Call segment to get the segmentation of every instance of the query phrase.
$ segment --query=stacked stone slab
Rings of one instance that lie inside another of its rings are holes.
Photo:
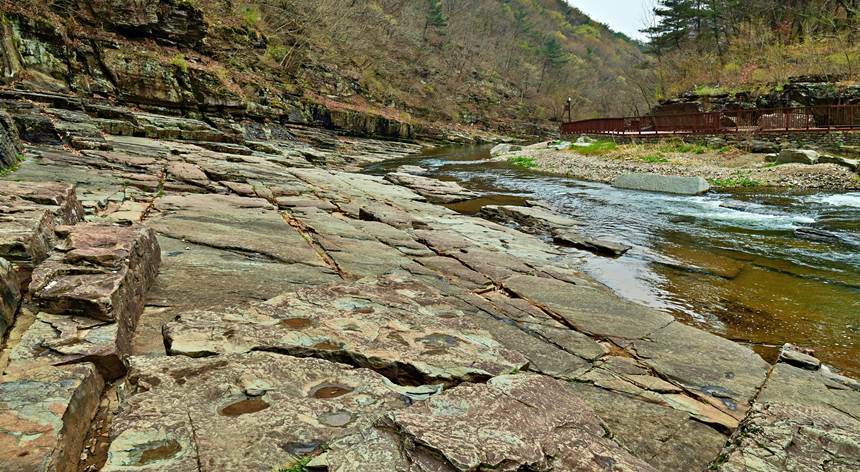
[[[145,295],[157,276],[160,260],[160,250],[154,233],[151,229],[141,226],[126,227],[100,224],[83,223],[73,226],[62,226],[56,231],[62,238],[53,254],[33,271],[29,289],[35,306],[42,311],[11,352],[8,371],[16,372],[47,364],[55,365],[88,361],[94,363],[105,378],[116,379],[125,374],[124,357],[129,354],[131,338],[143,308]]]
[[[4,335],[13,322],[22,293],[33,267],[46,259],[56,239],[54,229],[60,225],[69,225],[77,223],[82,219],[84,212],[75,195],[74,187],[67,184],[1,181],[0,186],[0,274],[2,290],[2,309],[0,315],[0,336]]]
[[[89,425],[97,410],[105,381],[118,378],[125,374],[125,357],[129,354],[131,337],[143,308],[145,295],[157,276],[160,260],[160,250],[154,232],[141,226],[120,226],[79,222],[83,212],[71,186],[5,183],[0,184],[3,224],[0,228],[2,255],[0,270],[4,329],[16,322],[14,316],[23,297],[29,311],[36,313],[35,318],[23,316],[18,320],[3,356],[9,360],[0,379],[0,455],[3,459],[3,470],[40,471],[76,471]]]

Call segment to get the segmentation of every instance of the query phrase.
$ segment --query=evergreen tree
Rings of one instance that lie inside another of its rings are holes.
[[[441,0],[427,0],[428,8],[424,31],[424,40],[427,41],[427,32],[432,27],[438,33],[444,35],[445,33],[445,29],[448,25],[448,20],[444,14]]]

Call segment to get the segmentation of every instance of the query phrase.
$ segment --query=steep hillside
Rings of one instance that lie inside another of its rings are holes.
[[[116,97],[127,103],[185,110],[215,109],[282,117],[290,121],[311,121],[374,134],[400,136],[441,136],[440,128],[486,129],[523,135],[560,117],[565,98],[574,97],[576,116],[634,112],[643,108],[649,99],[636,66],[643,60],[636,44],[591,20],[561,0],[370,1],[334,0],[151,0],[132,2],[113,0],[4,1],[3,5],[2,56],[3,82],[16,88],[70,92],[82,95]]]
[[[650,47],[655,57],[653,66],[658,92],[663,97],[671,97],[694,89],[698,95],[717,95],[732,92],[779,92],[794,77],[804,77],[794,81],[841,82],[846,85],[860,81],[860,44],[856,40],[860,30],[860,3],[856,0],[714,0],[706,2],[691,0],[661,0],[654,10],[654,25],[645,31],[651,36]]]

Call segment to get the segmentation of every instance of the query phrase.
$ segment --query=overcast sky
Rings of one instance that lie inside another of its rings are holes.
[[[649,0],[567,0],[569,4],[575,6],[595,20],[609,25],[613,30],[621,32],[633,38],[645,40],[645,36],[638,31],[644,27],[647,9],[653,2]]]

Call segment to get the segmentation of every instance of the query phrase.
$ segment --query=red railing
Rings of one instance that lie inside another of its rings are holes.
[[[738,110],[669,115],[659,115],[636,117],[594,119],[563,123],[560,130],[563,135],[580,134],[654,135],[667,134],[708,134],[786,132],[860,130],[860,105],[836,105],[787,108]]]

